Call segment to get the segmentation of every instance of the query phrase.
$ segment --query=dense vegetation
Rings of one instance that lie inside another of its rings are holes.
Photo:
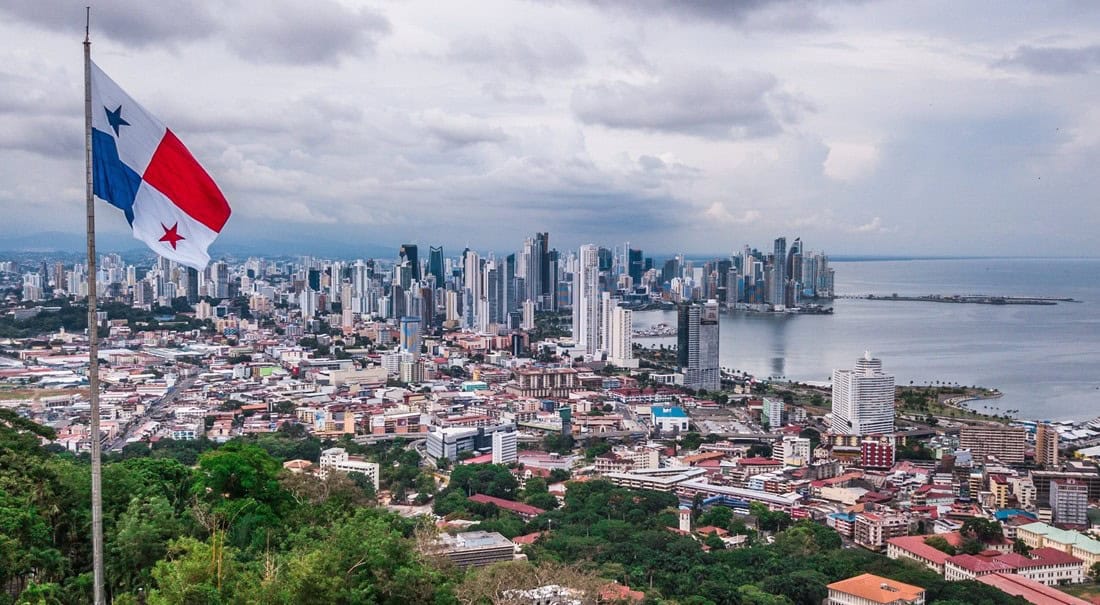
[[[702,544],[668,529],[677,524],[677,501],[673,495],[616,488],[605,481],[571,482],[564,506],[555,508],[542,480],[530,479],[522,490],[506,468],[493,465],[458,466],[452,484],[436,501],[440,512],[461,511],[481,519],[481,527],[515,535],[550,529],[529,551],[532,561],[467,573],[419,555],[415,541],[429,538],[431,525],[398,517],[374,506],[374,493],[351,478],[335,475],[324,481],[284,472],[279,459],[317,452],[318,443],[289,434],[274,434],[215,446],[207,441],[128,450],[104,464],[104,501],[108,592],[113,603],[190,604],[261,603],[487,603],[500,586],[524,587],[565,579],[587,589],[611,578],[647,592],[651,603],[755,605],[818,604],[826,583],[867,571],[927,587],[931,603],[985,605],[1021,603],[990,587],[972,582],[948,583],[929,571],[857,549],[842,548],[838,536],[826,527],[756,510],[757,518],[735,515],[724,509],[696,510],[697,523],[722,526],[755,537],[750,547],[728,551],[712,539]],[[0,409],[0,604],[90,603],[89,474],[86,462],[39,445],[52,431]],[[474,491],[524,500],[551,510],[528,523],[489,507],[468,511],[465,495]],[[399,462],[382,476],[389,486],[417,489],[424,476],[399,449],[386,446],[364,454]]]

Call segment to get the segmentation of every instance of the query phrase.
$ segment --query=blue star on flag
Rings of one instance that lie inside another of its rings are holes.
[[[120,131],[119,127],[125,125],[127,126],[131,124],[121,117],[121,105],[113,111],[104,106],[109,124],[113,129],[117,137]]]

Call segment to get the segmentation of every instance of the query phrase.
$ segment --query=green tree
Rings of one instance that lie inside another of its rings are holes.
[[[107,541],[108,551],[107,579],[114,590],[132,592],[139,588],[148,589],[151,585],[151,573],[156,563],[166,555],[169,542],[182,533],[183,524],[176,510],[165,497],[158,495],[135,497],[117,522],[115,532]]]

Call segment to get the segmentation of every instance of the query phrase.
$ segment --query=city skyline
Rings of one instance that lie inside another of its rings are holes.
[[[191,143],[194,152],[224,189],[235,213],[220,242],[225,248],[315,240],[399,244],[425,234],[451,249],[479,240],[498,250],[511,240],[508,231],[561,233],[560,248],[573,248],[598,237],[641,242],[646,249],[708,254],[771,233],[796,231],[838,254],[1096,256],[1097,211],[1083,193],[1095,189],[1096,113],[1086,100],[1096,97],[1095,6],[1081,3],[946,6],[933,4],[768,2],[694,6],[501,2],[474,10],[417,3],[367,5],[321,2],[306,11],[292,3],[256,10],[195,2],[173,8],[122,1],[92,8],[93,55]],[[47,232],[79,234],[81,218],[79,52],[83,10],[58,2],[5,5],[0,30],[11,43],[0,78],[7,84],[0,98],[0,211],[5,214],[0,240]],[[101,238],[126,232],[123,218],[102,213]],[[272,37],[297,41],[290,46],[265,44]],[[183,10],[191,17],[185,24],[171,16]]]

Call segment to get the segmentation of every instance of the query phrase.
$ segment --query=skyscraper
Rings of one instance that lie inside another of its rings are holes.
[[[685,303],[680,305],[678,313],[678,364],[681,372],[684,376],[684,386],[689,389],[712,391],[720,390],[718,303],[712,299],[704,303]]]
[[[895,410],[895,381],[894,376],[883,373],[881,360],[870,356],[869,352],[857,361],[854,369],[834,369],[832,377],[832,414],[831,429],[834,433],[852,435],[892,434],[894,430]]]
[[[403,244],[399,250],[399,255],[403,263],[409,263],[411,270],[411,276],[413,280],[421,281],[422,277],[421,268],[419,262],[417,245],[413,244]]]
[[[786,268],[786,258],[787,254],[785,237],[778,237],[774,241],[773,269],[771,286],[769,289],[769,299],[767,302],[774,305],[784,305],[786,300],[786,283],[787,279]]]
[[[549,309],[553,306],[552,301],[554,292],[553,288],[555,279],[552,275],[551,252],[549,246],[549,232],[536,233],[534,250],[536,254],[537,262],[538,284],[536,293],[538,298],[534,299],[542,309]],[[531,275],[526,278],[531,280]]]
[[[440,288],[445,287],[443,250],[442,246],[438,247],[429,246],[429,250],[428,273],[435,276],[435,287]]]
[[[640,286],[642,280],[643,268],[644,263],[642,250],[636,249],[628,249],[628,273],[632,280],[633,287]]]
[[[576,344],[588,354],[594,354],[600,350],[599,331],[600,327],[599,274],[599,247],[588,244],[581,246],[578,261],[578,267],[574,282],[573,323],[573,336]]]

